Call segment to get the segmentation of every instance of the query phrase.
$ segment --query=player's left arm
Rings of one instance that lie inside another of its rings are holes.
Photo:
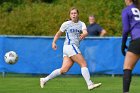
[[[87,30],[85,28],[80,35],[80,38],[81,40],[85,38],[88,34]]]
[[[80,40],[84,39],[88,34],[87,28],[85,24],[86,23],[82,23],[82,33],[80,35]]]

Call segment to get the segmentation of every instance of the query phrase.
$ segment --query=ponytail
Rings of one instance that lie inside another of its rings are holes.
[[[140,0],[132,0],[133,4],[137,6],[136,7],[140,10]]]

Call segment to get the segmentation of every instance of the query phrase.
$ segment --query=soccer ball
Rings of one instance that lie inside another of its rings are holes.
[[[15,64],[18,60],[18,54],[17,56],[16,52],[12,51],[10,51],[6,53],[4,57],[5,62],[9,64]]]

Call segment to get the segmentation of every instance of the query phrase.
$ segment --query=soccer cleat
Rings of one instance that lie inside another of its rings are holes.
[[[44,78],[40,78],[40,87],[43,88],[44,88],[44,86],[46,82],[45,83]]]
[[[102,85],[101,83],[96,83],[98,84],[94,84],[88,85],[88,90],[91,90],[98,87]]]

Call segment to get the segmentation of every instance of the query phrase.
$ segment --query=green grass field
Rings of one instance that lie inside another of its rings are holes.
[[[108,76],[92,76],[91,79],[95,81],[93,82],[101,82],[102,84],[102,86],[91,91],[88,91],[85,82],[81,76],[74,76],[72,77],[66,76],[62,77],[59,77],[54,79],[50,81],[46,84],[45,88],[41,89],[39,85],[39,77],[6,77],[4,78],[0,77],[0,93],[122,93],[122,77],[117,77],[119,76],[112,78],[114,77]],[[130,93],[139,93],[140,88],[139,90],[140,78],[138,76],[134,76],[132,80],[131,89]]]

